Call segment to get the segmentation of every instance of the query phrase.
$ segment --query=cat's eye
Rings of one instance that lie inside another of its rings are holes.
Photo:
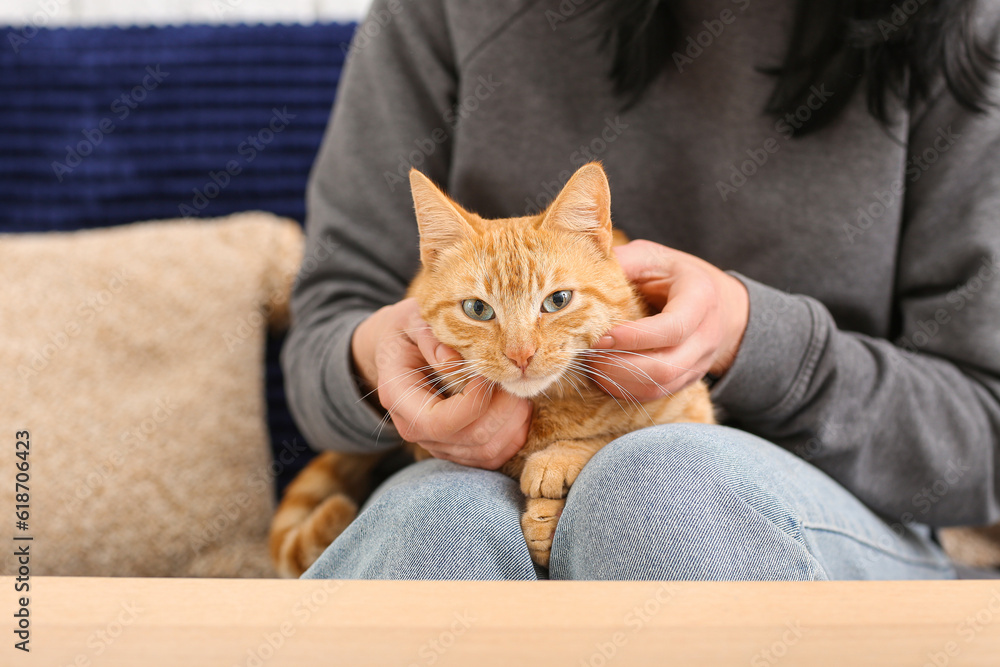
[[[543,302],[542,307],[542,311],[550,313],[563,309],[570,301],[572,296],[572,291],[566,290],[560,290],[549,295]]]
[[[495,316],[493,308],[490,305],[479,299],[465,299],[462,303],[463,310],[467,316],[475,320],[482,321],[492,320]]]

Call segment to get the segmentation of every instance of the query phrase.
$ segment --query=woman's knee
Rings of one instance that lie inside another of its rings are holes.
[[[552,558],[552,576],[578,578],[685,578],[690,579],[783,578],[817,578],[822,574],[803,543],[800,524],[792,506],[760,476],[768,461],[788,455],[777,447],[723,426],[675,424],[636,431],[616,440],[597,453],[573,485],[554,540]]]
[[[378,490],[363,512],[368,519],[384,523],[397,533],[424,534],[439,527],[453,534],[463,532],[463,528],[491,532],[507,530],[507,526],[518,523],[520,494],[516,483],[508,477],[495,472],[466,467],[440,460],[429,460],[414,465],[388,481],[383,489]]]
[[[680,423],[653,427],[631,432],[617,439],[599,451],[587,466],[591,474],[604,475],[626,468],[634,468],[647,474],[664,475],[691,473],[730,476],[743,474],[761,467],[767,467],[771,461],[792,456],[779,447],[740,430],[718,425]]]
[[[597,494],[641,494],[644,499],[653,500],[657,497],[671,503],[684,499],[689,492],[701,497],[719,491],[724,497],[739,496],[754,506],[763,493],[772,504],[775,495],[783,493],[790,469],[806,465],[778,446],[739,430],[716,425],[682,423],[648,428],[623,435],[598,452],[580,475],[574,486],[580,493]]]
[[[520,493],[514,481],[498,473],[464,467],[444,461],[434,460],[413,465],[387,481],[375,494],[355,521],[327,550],[307,577],[374,578],[426,578],[519,579],[535,577],[519,523]]]

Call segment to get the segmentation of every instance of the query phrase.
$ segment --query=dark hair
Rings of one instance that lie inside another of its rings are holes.
[[[794,111],[807,101],[811,87],[823,84],[835,94],[796,131],[801,136],[826,126],[847,104],[858,85],[865,80],[868,111],[883,124],[889,121],[891,95],[911,109],[929,96],[934,79],[941,74],[955,100],[972,111],[983,112],[991,103],[987,96],[988,80],[1000,62],[974,30],[976,0],[798,0],[793,29],[783,63],[778,66],[759,64],[761,70],[778,77],[765,111],[781,116]],[[671,60],[673,51],[681,49],[676,0],[596,0],[590,8],[600,11],[603,44],[612,51],[611,78],[626,107],[634,105]]]

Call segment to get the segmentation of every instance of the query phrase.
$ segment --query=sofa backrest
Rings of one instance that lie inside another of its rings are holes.
[[[3,29],[0,53],[0,233],[79,230],[161,218],[220,216],[239,211],[261,209],[303,221],[305,184],[333,103],[353,24],[319,24],[315,25],[195,26],[144,28]],[[281,340],[272,337],[268,345],[267,402],[272,449],[297,448],[306,441],[293,424],[286,405],[278,358]],[[284,466],[277,483],[280,489],[301,466]]]

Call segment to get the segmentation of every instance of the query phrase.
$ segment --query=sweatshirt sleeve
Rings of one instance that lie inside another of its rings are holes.
[[[904,210],[893,304],[896,335],[892,342],[838,329],[829,311],[814,298],[785,293],[739,275],[750,293],[750,321],[733,367],[713,389],[713,397],[736,424],[784,446],[824,470],[878,512],[893,520],[939,525],[978,524],[1000,520],[1000,248],[1000,112],[995,106],[982,115],[966,111],[946,92],[937,96],[910,128]],[[995,86],[992,99],[1000,101]]]
[[[363,400],[353,376],[350,343],[354,328],[375,309],[400,300],[419,265],[418,239],[407,175],[411,163],[437,182],[447,182],[453,127],[446,121],[455,102],[456,76],[446,23],[439,3],[376,0],[353,39],[338,91],[336,105],[310,177],[307,195],[307,251],[292,294],[293,324],[281,356],[290,409],[304,435],[314,447],[344,451],[370,451],[398,444],[399,438],[391,423]]]

